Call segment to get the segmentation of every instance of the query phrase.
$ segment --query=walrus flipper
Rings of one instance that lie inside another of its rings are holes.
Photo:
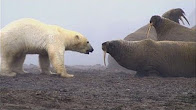
[[[137,71],[137,72],[134,77],[139,77],[152,76],[157,76],[155,77],[160,76],[162,76],[159,72],[155,70],[152,70],[147,72],[143,71]]]

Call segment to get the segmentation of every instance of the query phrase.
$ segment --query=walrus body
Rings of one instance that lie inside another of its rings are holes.
[[[141,40],[146,39],[146,35],[149,25],[149,24],[146,25],[140,28],[136,31],[135,32],[130,34],[124,38],[124,40],[131,41],[137,41]],[[157,40],[157,35],[156,31],[154,27],[153,26],[149,35],[149,38],[154,39],[152,40]]]
[[[118,63],[119,64],[124,67],[131,70],[137,71],[136,75],[141,76],[147,76],[153,74],[154,74],[166,77],[195,77],[196,75],[196,42],[183,42],[177,41],[155,41],[151,40],[133,41],[117,40],[113,40],[115,41],[106,42],[102,44],[102,49],[111,55]]]

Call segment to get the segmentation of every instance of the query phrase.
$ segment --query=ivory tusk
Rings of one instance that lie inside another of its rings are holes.
[[[184,25],[185,25],[184,22],[181,17],[179,18],[183,24]]]
[[[183,14],[182,17],[186,20],[189,25],[190,25],[189,21],[187,19]]]
[[[104,51],[104,65],[106,66],[105,58],[106,56],[106,51]]]
[[[147,33],[147,39],[149,37],[149,33],[153,24],[151,23],[150,22]]]

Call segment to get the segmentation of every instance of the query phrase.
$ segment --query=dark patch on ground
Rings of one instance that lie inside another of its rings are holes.
[[[16,110],[29,109],[51,109],[55,110],[59,109],[70,110],[196,110],[196,78],[184,78],[180,77],[176,78],[146,77],[142,78],[136,78],[133,74],[117,71],[109,70],[99,65],[92,66],[88,67],[84,66],[77,66],[67,67],[68,72],[73,74],[76,76],[73,78],[62,78],[58,76],[54,75],[45,75],[39,74],[39,70],[36,66],[32,65],[25,65],[25,70],[30,72],[29,74],[21,75],[14,77],[0,77],[0,109]]]

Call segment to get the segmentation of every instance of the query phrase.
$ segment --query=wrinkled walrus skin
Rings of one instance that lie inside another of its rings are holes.
[[[195,77],[196,75],[196,42],[192,42],[170,41],[157,41],[146,39],[148,40],[136,41],[131,41],[119,40],[109,41],[102,44],[102,49],[111,55],[118,63],[119,64],[124,67],[131,70],[137,71],[136,75],[139,76],[148,76],[153,74],[165,77]]]

